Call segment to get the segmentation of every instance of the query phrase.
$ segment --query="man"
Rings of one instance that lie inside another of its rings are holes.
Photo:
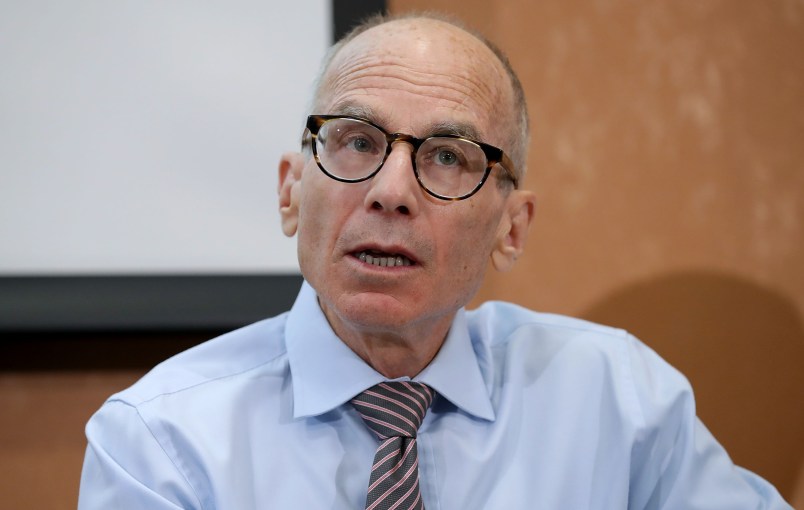
[[[498,271],[510,268],[522,251],[534,208],[534,194],[518,188],[526,164],[527,118],[521,87],[505,59],[486,42],[454,24],[425,16],[370,22],[336,46],[325,63],[303,139],[303,152],[284,154],[279,165],[281,226],[287,235],[298,235],[299,263],[306,282],[291,312],[222,336],[163,363],[134,386],[111,398],[90,421],[79,507],[168,509],[347,508],[741,509],[789,507],[766,481],[737,467],[695,417],[692,395],[685,379],[627,333],[571,319],[534,313],[505,303],[487,304],[472,313],[463,309],[478,289],[489,260]]]

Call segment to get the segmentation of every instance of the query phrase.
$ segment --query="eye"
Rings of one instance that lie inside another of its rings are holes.
[[[350,147],[354,150],[358,152],[371,152],[373,147],[372,141],[368,138],[361,136],[356,136],[347,141],[346,146]]]
[[[466,148],[461,146],[458,140],[441,139],[431,138],[425,146],[426,152],[423,159],[433,166],[444,170],[451,169],[449,170],[461,169],[467,165],[467,155],[465,151]]]
[[[357,126],[339,127],[337,146],[338,150],[348,151],[357,154],[376,154],[381,151],[384,138],[368,129],[366,126]]]
[[[442,149],[437,152],[436,156],[436,160],[438,164],[446,166],[451,166],[457,164],[459,159],[456,153],[450,150]]]

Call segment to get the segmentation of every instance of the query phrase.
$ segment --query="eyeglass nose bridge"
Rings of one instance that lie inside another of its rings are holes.
[[[381,162],[378,166],[376,170],[372,173],[372,177],[378,173],[384,166],[393,149],[394,144],[399,142],[407,144],[411,146],[410,159],[411,165],[416,179],[423,188],[424,186],[420,179],[416,165],[416,158],[419,147],[427,140],[423,139],[420,139],[412,135],[404,133],[393,133],[385,135],[386,141],[386,147],[385,154]]]
[[[415,159],[418,149],[425,141],[424,139],[420,139],[405,133],[392,133],[390,134],[386,134],[386,143],[387,143],[385,159],[388,157],[393,149],[393,145],[398,142],[406,143],[412,147],[411,156],[415,168]]]

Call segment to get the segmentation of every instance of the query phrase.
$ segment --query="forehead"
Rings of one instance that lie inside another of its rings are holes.
[[[500,128],[505,122],[506,106],[512,104],[512,94],[505,71],[496,56],[478,39],[459,28],[444,22],[426,19],[391,21],[363,32],[348,43],[335,55],[322,81],[318,104],[323,113],[349,113],[357,108],[372,112],[377,122],[392,130],[408,130],[414,134],[420,134],[436,124],[455,123],[471,126],[486,141],[500,143]]]

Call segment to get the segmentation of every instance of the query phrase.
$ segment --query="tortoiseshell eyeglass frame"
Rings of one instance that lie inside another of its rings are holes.
[[[310,146],[318,167],[329,177],[340,182],[351,183],[362,182],[371,178],[380,171],[391,152],[394,143],[400,141],[410,144],[413,148],[411,155],[412,166],[417,182],[424,191],[435,198],[447,201],[457,201],[467,199],[479,191],[488,178],[495,164],[499,164],[513,184],[514,189],[518,189],[518,179],[513,170],[514,164],[507,155],[500,149],[488,144],[457,135],[439,135],[422,139],[403,133],[388,133],[382,128],[367,120],[347,115],[309,115],[307,121],[306,128],[302,138],[302,149]],[[384,157],[377,167],[366,176],[355,179],[348,179],[332,174],[322,165],[317,150],[316,140],[321,127],[328,122],[337,119],[347,119],[357,121],[373,127],[384,134],[387,144]],[[484,153],[487,163],[483,176],[474,188],[467,193],[454,197],[438,194],[429,189],[422,180],[416,166],[416,155],[419,147],[430,138],[446,138],[463,140],[478,146]]]

